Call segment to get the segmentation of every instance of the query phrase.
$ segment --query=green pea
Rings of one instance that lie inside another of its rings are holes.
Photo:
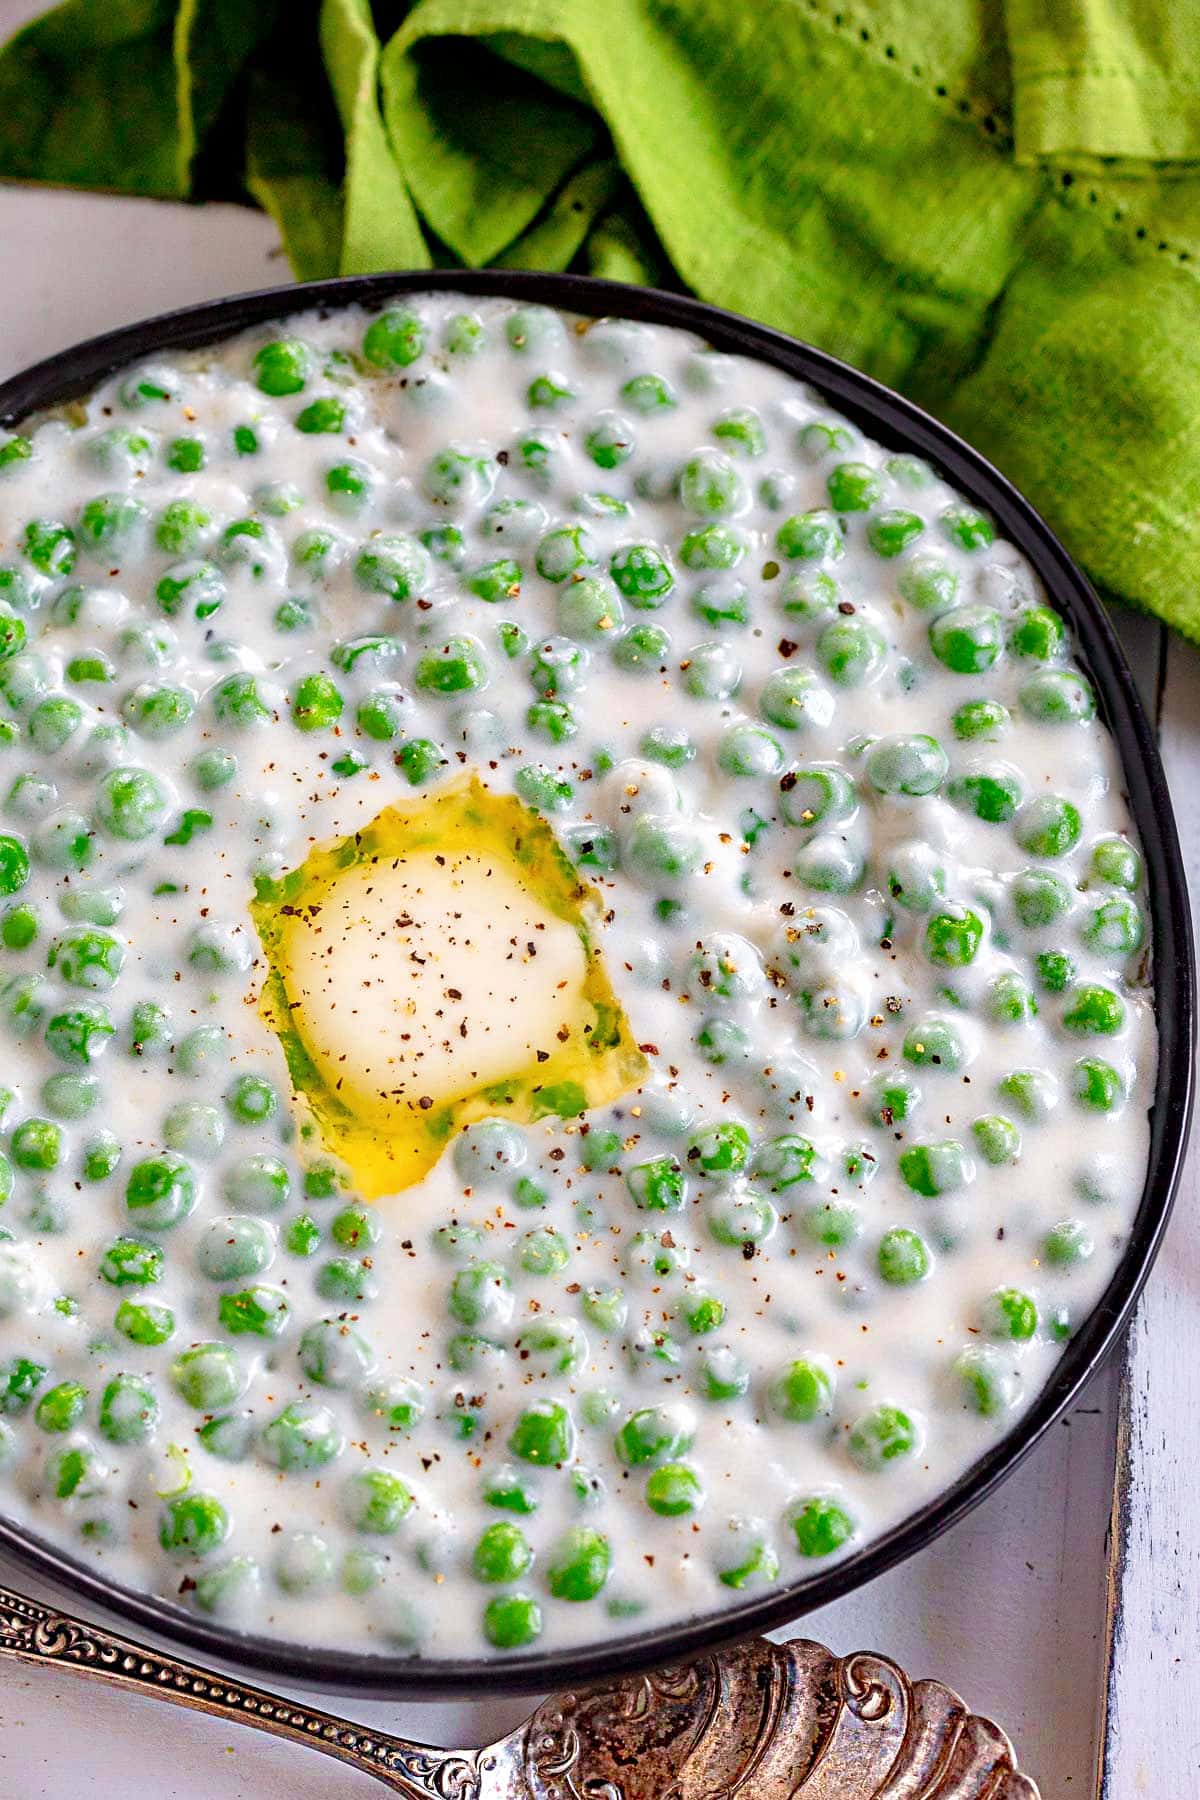
[[[64,1381],[43,1392],[36,1405],[35,1416],[38,1427],[48,1433],[60,1433],[70,1430],[81,1418],[88,1399],[88,1389],[78,1382]]]
[[[1027,1342],[1035,1336],[1038,1325],[1038,1309],[1032,1297],[1020,1289],[1009,1287],[994,1290],[987,1298],[982,1309],[983,1327],[989,1336],[1002,1341]]]
[[[802,1216],[804,1232],[811,1242],[829,1249],[846,1248],[855,1243],[862,1233],[863,1221],[861,1210],[851,1201],[824,1201],[814,1200],[806,1208]]]
[[[726,1305],[718,1296],[690,1290],[679,1303],[679,1312],[691,1334],[698,1336],[706,1335],[720,1328],[726,1317]]]
[[[367,326],[362,343],[362,353],[367,362],[383,370],[407,368],[420,357],[425,347],[425,327],[419,315],[411,308],[398,305],[386,309]]]
[[[414,673],[414,684],[422,692],[441,695],[480,690],[488,685],[488,671],[482,648],[474,638],[467,636],[453,637],[435,651],[427,652],[419,658]]]
[[[1121,1030],[1125,1022],[1126,1010],[1124,1002],[1113,990],[1099,984],[1082,984],[1073,989],[1068,996],[1068,1005],[1061,1018],[1064,1028],[1076,1035],[1111,1035]]]
[[[132,1374],[118,1374],[107,1382],[101,1394],[98,1422],[101,1435],[110,1442],[121,1445],[141,1444],[153,1437],[160,1418],[160,1404],[152,1386],[145,1378]]]
[[[254,675],[245,672],[232,675],[219,682],[210,692],[209,699],[217,723],[232,725],[244,729],[270,722],[274,718],[273,708],[263,696]],[[194,766],[200,767],[200,758]]]
[[[7,908],[0,918],[0,942],[5,948],[15,952],[25,949],[36,940],[39,928],[38,916],[32,907],[25,903]]]
[[[614,1332],[622,1328],[628,1316],[628,1303],[622,1288],[588,1285],[582,1292],[581,1306],[586,1318],[605,1332]]]
[[[511,1316],[513,1305],[511,1286],[503,1268],[497,1263],[481,1262],[459,1271],[452,1281],[447,1302],[449,1312],[459,1322],[470,1327],[503,1325]]]
[[[545,1400],[536,1402],[524,1409],[518,1417],[508,1440],[509,1451],[520,1460],[542,1467],[561,1466],[570,1460],[574,1447],[575,1431],[569,1414],[564,1406],[556,1401]]]
[[[918,1233],[906,1227],[894,1227],[885,1233],[880,1241],[877,1253],[877,1265],[882,1279],[892,1286],[909,1286],[926,1278],[932,1266],[932,1258],[924,1241]]]
[[[342,1490],[343,1509],[349,1523],[364,1534],[390,1535],[397,1531],[414,1504],[413,1494],[397,1474],[379,1467],[367,1467],[356,1471],[349,1479]]]
[[[704,1125],[690,1138],[686,1154],[687,1162],[710,1180],[721,1182],[732,1180],[744,1172],[749,1163],[751,1143],[749,1130],[738,1120],[723,1120]]]
[[[643,373],[630,378],[622,387],[620,396],[638,412],[648,415],[673,409],[679,403],[670,382],[655,374]]]
[[[516,1580],[529,1569],[533,1561],[533,1552],[521,1528],[509,1522],[496,1522],[485,1529],[476,1544],[472,1557],[473,1572],[480,1581],[490,1584],[507,1584]]]
[[[492,1647],[503,1650],[523,1648],[532,1643],[540,1636],[542,1628],[542,1611],[538,1601],[531,1596],[519,1592],[497,1596],[489,1602],[484,1612],[483,1623],[484,1633]]]
[[[704,1489],[698,1472],[687,1463],[669,1463],[653,1471],[648,1478],[644,1491],[645,1501],[650,1510],[663,1517],[680,1517],[693,1515],[700,1510],[704,1502]]]
[[[205,467],[207,459],[206,448],[203,439],[197,436],[181,436],[172,440],[166,451],[167,466],[177,473],[197,473]]]
[[[679,500],[686,511],[701,516],[720,516],[739,510],[745,499],[744,486],[735,466],[728,457],[718,451],[702,450],[687,460],[681,469],[678,484]]]
[[[127,1236],[120,1236],[110,1242],[100,1259],[99,1272],[102,1279],[114,1286],[147,1286],[161,1281],[165,1260],[160,1246]]]
[[[971,1345],[955,1359],[954,1369],[968,1405],[983,1417],[992,1418],[1000,1416],[1011,1408],[1016,1398],[1017,1384],[1012,1372],[1005,1368],[997,1352],[989,1346]]]
[[[1072,895],[1068,882],[1052,871],[1033,868],[1020,872],[1013,881],[1012,892],[1013,906],[1019,921],[1026,929],[1035,930],[1055,923],[1067,913],[1071,905]]]
[[[1022,710],[1031,718],[1041,723],[1058,724],[1086,723],[1095,716],[1096,706],[1095,695],[1090,683],[1079,673],[1072,670],[1047,668],[1040,670],[1023,683],[1018,696]]]
[[[930,627],[929,638],[933,654],[947,669],[956,674],[979,674],[992,667],[1003,650],[1003,627],[1000,614],[994,609],[982,604],[956,605],[940,615]]]
[[[1002,1023],[1026,1023],[1037,1015],[1038,1003],[1028,983],[1014,971],[1007,971],[993,978],[987,989],[986,1005],[991,1018]]]
[[[143,1056],[164,1051],[171,1036],[171,1024],[169,1014],[164,1007],[154,1001],[140,1001],[133,1008],[129,1024],[129,1050],[136,1056]]]
[[[6,437],[0,448],[0,474],[6,474],[32,458],[33,454],[33,444],[29,438],[17,433]]]
[[[1138,852],[1125,838],[1115,835],[1095,840],[1090,855],[1090,873],[1095,880],[1132,891],[1138,887],[1141,879],[1141,858]]]
[[[1081,935],[1094,951],[1107,956],[1130,956],[1140,949],[1144,933],[1142,914],[1136,902],[1124,894],[1117,894],[1097,902],[1089,911],[1081,924]]]
[[[321,1264],[317,1272],[315,1284],[320,1297],[334,1303],[349,1302],[361,1303],[371,1300],[377,1291],[377,1284],[370,1270],[369,1260],[342,1256],[331,1258]]]
[[[330,730],[337,724],[343,712],[344,700],[338,687],[328,675],[318,672],[302,677],[292,690],[291,699],[292,720],[298,729],[305,732]]]
[[[425,1409],[419,1388],[413,1381],[403,1377],[394,1377],[369,1386],[362,1393],[362,1407],[367,1416],[389,1430],[407,1432],[413,1430],[423,1417]],[[325,1367],[331,1366],[326,1359]]]
[[[221,1326],[229,1336],[250,1335],[266,1338],[276,1338],[285,1331],[290,1319],[290,1303],[281,1290],[264,1285],[255,1286],[232,1294],[222,1295],[218,1303],[218,1315]]]
[[[126,1208],[135,1221],[150,1230],[164,1230],[175,1226],[193,1210],[196,1198],[195,1178],[190,1166],[183,1157],[173,1152],[165,1152],[159,1156],[142,1159],[134,1165],[128,1176],[125,1193]]]
[[[956,738],[967,740],[979,739],[993,741],[1001,737],[1012,721],[1007,708],[997,701],[981,699],[965,703],[954,712],[952,723]]]
[[[866,530],[867,542],[878,556],[890,559],[902,554],[923,535],[925,528],[924,520],[917,514],[903,508],[890,508],[876,513],[868,520]]]
[[[835,1379],[830,1369],[821,1362],[807,1357],[789,1363],[775,1378],[769,1388],[769,1400],[773,1411],[790,1423],[804,1423],[829,1415],[833,1409],[835,1393]]]
[[[1045,951],[1038,954],[1035,965],[1038,982],[1046,991],[1060,993],[1065,991],[1076,978],[1076,967],[1071,957],[1063,951]]]
[[[659,1406],[639,1410],[629,1416],[616,1434],[614,1448],[619,1460],[627,1467],[657,1464],[683,1456],[690,1447],[694,1437],[693,1421],[685,1409],[675,1406]]]
[[[555,605],[558,631],[568,637],[586,640],[602,639],[606,634],[619,631],[625,621],[620,599],[616,589],[603,579],[595,576],[583,576],[562,586]]]
[[[695,646],[688,654],[681,666],[686,691],[694,698],[725,699],[732,697],[740,689],[742,678],[742,666],[736,655],[725,645],[715,642]]]
[[[1073,803],[1058,795],[1042,794],[1027,802],[1018,816],[1014,829],[1017,842],[1030,854],[1050,858],[1064,856],[1078,843],[1082,828],[1081,816]]]
[[[778,1216],[774,1207],[763,1194],[733,1190],[718,1199],[708,1208],[707,1222],[710,1235],[718,1244],[744,1249],[764,1241],[772,1235],[778,1223]]]
[[[411,786],[421,786],[433,777],[439,769],[445,766],[446,759],[440,747],[427,738],[409,739],[396,754],[396,761]]]
[[[886,644],[878,629],[864,618],[839,617],[825,626],[816,643],[816,655],[831,678],[840,686],[852,688],[865,684],[877,674],[886,656]]]
[[[747,545],[744,536],[736,529],[728,525],[713,523],[689,531],[679,543],[679,558],[686,568],[696,570],[723,571],[736,567],[745,556]]]
[[[32,711],[27,722],[27,732],[36,749],[47,755],[53,755],[63,748],[77,730],[82,720],[83,712],[78,702],[66,695],[51,695],[39,703]]]
[[[995,528],[985,514],[963,502],[956,502],[944,509],[940,516],[939,523],[945,536],[965,551],[975,551],[989,547],[995,540]]]
[[[96,497],[86,503],[79,514],[78,541],[94,552],[106,554],[115,551],[146,522],[147,512],[143,504],[135,498],[120,494],[109,494]]]
[[[903,1056],[914,1066],[939,1068],[949,1073],[957,1073],[966,1059],[965,1047],[957,1030],[949,1021],[930,1016],[914,1024],[906,1035],[903,1044]]]
[[[538,573],[548,581],[560,583],[594,566],[597,560],[593,542],[584,526],[564,526],[553,530],[542,538],[537,547],[535,560]]]
[[[1000,1115],[987,1115],[974,1121],[972,1125],[972,1133],[977,1147],[986,1162],[995,1167],[1013,1162],[1018,1158],[1021,1146],[1020,1135],[1015,1125],[1009,1120]]]
[[[918,796],[936,792],[944,781],[948,767],[946,754],[936,739],[926,734],[892,734],[876,740],[867,755],[867,771],[872,784],[879,793]]]
[[[231,1528],[231,1522],[223,1504],[216,1496],[197,1490],[192,1490],[164,1501],[159,1520],[159,1543],[165,1551],[191,1557],[202,1557],[210,1554],[224,1542]]]
[[[1125,1099],[1125,1083],[1120,1073],[1107,1062],[1093,1057],[1076,1061],[1072,1073],[1073,1092],[1078,1103],[1087,1109],[1105,1113],[1116,1111]]]
[[[976,770],[956,778],[949,785],[948,796],[955,805],[987,823],[1006,823],[1014,817],[1021,800],[1022,790],[1019,777],[1002,767]]]
[[[212,519],[205,509],[195,502],[188,500],[178,500],[168,504],[160,515],[155,528],[155,539],[158,546],[167,555],[183,558],[193,557],[212,527]]]
[[[209,1412],[233,1404],[245,1389],[247,1377],[233,1350],[227,1345],[217,1342],[195,1344],[178,1355],[171,1365],[170,1374],[172,1384],[185,1402],[198,1410]]]
[[[526,1234],[519,1247],[519,1260],[522,1268],[526,1273],[540,1276],[557,1274],[567,1267],[571,1257],[570,1245],[562,1234],[548,1227],[544,1227]]]
[[[308,346],[297,338],[273,340],[262,346],[254,357],[252,367],[256,384],[262,392],[274,397],[283,397],[301,391],[310,375],[312,359]]]
[[[760,416],[751,408],[736,408],[724,412],[713,427],[713,434],[735,454],[750,459],[757,458],[765,453],[767,446],[766,436]]]
[[[333,1559],[325,1540],[314,1532],[290,1531],[278,1540],[273,1559],[272,1570],[276,1583],[284,1593],[294,1596],[314,1595],[328,1588],[333,1580]]]
[[[969,908],[959,907],[953,912],[945,911],[934,914],[927,923],[924,941],[925,954],[935,966],[949,968],[965,967],[972,962],[980,949],[984,935],[984,924],[982,918]]]
[[[310,1470],[326,1466],[340,1455],[345,1445],[345,1439],[330,1408],[317,1401],[299,1401],[287,1405],[269,1421],[260,1434],[259,1450],[267,1462],[285,1472]]]
[[[751,1175],[775,1194],[787,1193],[792,1187],[809,1183],[816,1178],[819,1166],[818,1152],[811,1140],[796,1134],[784,1134],[768,1141],[756,1149],[750,1168]]]
[[[1035,1123],[1047,1118],[1056,1103],[1056,1090],[1052,1077],[1043,1070],[1016,1070],[1003,1077],[998,1085],[999,1094],[1024,1118]]]
[[[865,1091],[864,1104],[867,1116],[872,1123],[888,1128],[906,1122],[921,1101],[921,1089],[903,1069],[887,1072],[881,1072],[872,1078]]]
[[[114,1328],[131,1342],[145,1348],[156,1347],[168,1341],[175,1331],[174,1315],[168,1307],[149,1302],[135,1302],[127,1300],[121,1302],[114,1317]]]
[[[758,777],[776,774],[784,766],[784,751],[777,738],[762,726],[748,722],[731,726],[723,734],[718,747],[717,756],[718,763],[723,772],[734,777]]]
[[[40,573],[52,579],[68,576],[73,570],[76,558],[76,544],[74,532],[60,521],[47,519],[32,519],[26,525],[22,545],[25,556]]]
[[[789,620],[805,625],[825,620],[838,604],[841,590],[833,576],[823,569],[802,569],[789,574],[778,593],[778,604]]]
[[[289,1222],[284,1233],[283,1241],[285,1249],[291,1254],[306,1258],[315,1254],[320,1245],[322,1236],[320,1227],[309,1214],[303,1213],[298,1215]]]
[[[546,1568],[546,1583],[554,1598],[581,1604],[595,1598],[605,1586],[611,1573],[612,1555],[608,1538],[594,1529],[579,1526],[568,1529],[550,1550]]]
[[[877,504],[882,494],[882,484],[876,471],[865,463],[850,461],[837,464],[828,474],[826,484],[831,506],[837,512],[868,511]]]
[[[686,1205],[688,1190],[686,1173],[676,1156],[663,1155],[633,1166],[625,1172],[626,1185],[635,1203],[640,1209],[656,1211],[679,1211]]]
[[[49,1172],[56,1168],[61,1160],[63,1141],[61,1127],[49,1119],[33,1117],[25,1120],[15,1128],[11,1136],[9,1150],[12,1161],[17,1168],[32,1172]]]
[[[781,814],[786,824],[805,829],[822,824],[831,825],[852,817],[858,806],[854,782],[836,765],[815,764],[790,771],[780,782],[779,804]]]
[[[827,511],[816,510],[790,517],[784,521],[776,532],[775,545],[780,554],[789,560],[818,561],[837,561],[844,555],[844,541],[841,528],[835,515]]]
[[[100,1131],[92,1136],[83,1146],[82,1171],[85,1179],[92,1182],[104,1180],[115,1171],[121,1159],[122,1152],[120,1144],[112,1132]]]
[[[486,344],[486,336],[483,324],[476,314],[464,312],[453,316],[447,320],[443,335],[444,348],[452,355],[469,356],[477,354]]]
[[[850,1456],[865,1473],[878,1473],[890,1463],[904,1459],[915,1453],[921,1440],[913,1419],[899,1406],[883,1403],[870,1409],[859,1417],[851,1428],[847,1441]]]
[[[717,579],[703,584],[692,593],[690,600],[691,611],[709,626],[718,629],[740,629],[750,623],[751,613],[749,594],[744,583],[736,579]]]
[[[518,598],[521,590],[522,572],[520,565],[511,559],[504,558],[493,561],[478,568],[468,580],[467,585],[471,592],[488,603],[496,603],[502,600]]]
[[[831,1555],[851,1540],[855,1534],[855,1526],[849,1513],[838,1503],[828,1496],[819,1495],[796,1500],[788,1509],[787,1518],[798,1552],[807,1559]]]
[[[1041,1253],[1047,1263],[1056,1268],[1067,1268],[1088,1260],[1094,1252],[1094,1241],[1087,1229],[1080,1221],[1068,1219],[1060,1222],[1050,1229],[1042,1240]]]

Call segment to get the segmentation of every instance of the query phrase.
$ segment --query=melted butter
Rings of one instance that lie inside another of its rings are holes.
[[[473,778],[410,809],[387,808],[361,833],[317,848],[252,908],[272,968],[259,1009],[283,1042],[297,1095],[330,1149],[350,1166],[357,1186],[371,1199],[410,1185],[431,1168],[453,1131],[490,1112],[525,1121],[550,1113],[571,1116],[616,1098],[642,1078],[644,1067],[591,936],[600,896],[578,878],[547,826],[512,796],[497,796]]]

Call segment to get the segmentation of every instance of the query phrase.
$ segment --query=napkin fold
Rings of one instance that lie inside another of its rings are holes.
[[[1200,0],[938,0],[457,0],[394,4],[346,0],[68,0],[18,33],[0,52],[0,177],[180,198],[252,197],[275,216],[299,277],[435,264],[578,268],[627,280],[680,286],[816,343],[907,393],[973,441],[1035,501],[1099,584],[1200,639],[1200,70]]]

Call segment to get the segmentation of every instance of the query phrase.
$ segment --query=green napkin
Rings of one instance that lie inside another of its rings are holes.
[[[274,213],[299,276],[445,263],[571,268],[677,286],[812,340],[908,393],[976,443],[1033,498],[1100,584],[1200,638],[1200,71],[1188,53],[1200,39],[1200,0],[939,0],[877,0],[854,7],[845,0],[422,0],[414,6],[336,0],[67,0],[0,50],[0,176],[170,196],[251,196]]]

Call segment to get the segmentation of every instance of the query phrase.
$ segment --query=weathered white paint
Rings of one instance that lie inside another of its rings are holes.
[[[1200,1342],[1200,1144],[1193,1142],[1171,1229],[1137,1312],[1127,1347],[1120,1414],[1118,1463],[1113,1506],[1113,1558],[1106,1730],[1097,1791],[1106,1800],[1174,1800],[1200,1792],[1200,1716],[1196,1704],[1200,1648],[1200,1411],[1196,1403],[1196,1365]],[[1194,893],[1200,881],[1200,651],[1173,637],[1168,647],[1160,729],[1161,746],[1173,795],[1188,876]],[[1160,1005],[1170,1005],[1170,987],[1160,976]]]

